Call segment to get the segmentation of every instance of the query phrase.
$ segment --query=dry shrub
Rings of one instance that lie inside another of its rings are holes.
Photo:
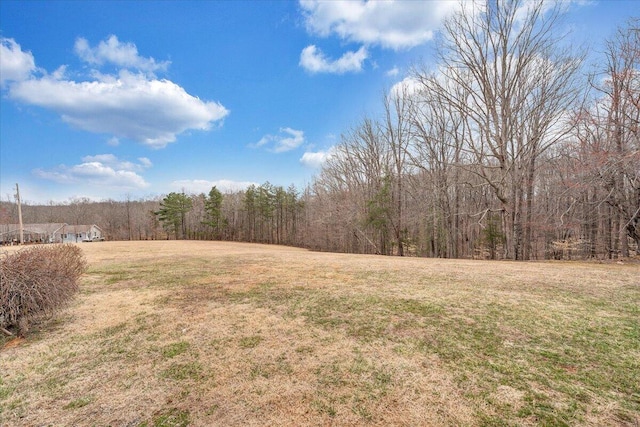
[[[37,246],[11,254],[4,254],[0,256],[0,326],[8,328],[16,328],[19,335],[23,336],[27,333],[29,323],[34,319],[49,315],[61,308],[70,300],[78,289],[78,280],[86,268],[86,261],[80,248],[74,245],[67,244],[63,245]]]

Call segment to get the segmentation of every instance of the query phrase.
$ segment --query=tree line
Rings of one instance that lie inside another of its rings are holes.
[[[631,19],[605,46],[598,70],[586,78],[582,73],[584,57],[571,46],[562,47],[562,35],[556,31],[563,5],[549,2],[487,1],[483,6],[473,2],[446,22],[438,47],[438,67],[415,67],[410,78],[384,95],[382,117],[366,117],[346,133],[314,184],[313,193],[334,211],[324,217],[339,219],[326,227],[335,233],[330,240],[352,250],[402,255],[408,252],[437,257],[483,257],[520,260],[547,258],[628,256],[640,246],[640,144],[638,133],[640,114],[640,21]]]
[[[446,21],[437,45],[438,66],[415,66],[410,77],[383,95],[381,116],[366,116],[345,132],[311,185],[301,190],[266,183],[223,195],[215,186],[208,194],[173,193],[150,200],[107,201],[96,203],[81,199],[62,205],[23,207],[24,221],[97,223],[111,239],[215,239],[293,245],[327,251],[456,258],[529,259],[617,258],[638,254],[640,239],[640,20],[631,18],[605,45],[596,71],[584,76],[584,55],[571,46],[566,46],[558,29],[564,3],[490,0],[466,4],[461,11]],[[4,223],[14,216],[11,203],[3,203]]]
[[[103,230],[107,240],[157,240],[168,239],[227,240],[304,246],[303,233],[304,207],[305,203],[299,191],[293,185],[286,189],[267,182],[259,186],[251,185],[246,190],[223,194],[215,186],[206,194],[188,194],[184,192],[172,192],[164,196],[135,200],[128,198],[124,201],[108,200],[96,202],[86,198],[76,198],[62,204],[35,205],[26,203],[22,205],[23,223],[45,223],[96,224]],[[0,205],[0,224],[17,223],[17,206],[10,201],[2,201]]]

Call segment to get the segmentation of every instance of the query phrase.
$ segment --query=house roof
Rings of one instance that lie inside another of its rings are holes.
[[[40,234],[46,234],[48,235],[53,234],[63,228],[67,224],[63,223],[42,223],[40,224],[23,224],[23,230],[25,233]],[[19,224],[0,224],[0,235],[7,234],[18,233],[20,228]]]
[[[94,224],[90,225],[69,225],[65,223],[44,223],[40,224],[23,224],[23,231],[26,233],[47,235],[51,235],[59,232],[62,233],[86,233],[90,231],[94,228],[101,232],[103,232],[101,228]],[[19,233],[19,224],[0,224],[0,235],[8,234]]]

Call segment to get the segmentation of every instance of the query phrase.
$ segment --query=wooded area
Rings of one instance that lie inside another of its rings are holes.
[[[542,2],[487,2],[484,8],[472,4],[447,21],[438,43],[439,65],[414,68],[411,78],[391,89],[383,99],[384,113],[381,117],[366,117],[345,132],[312,184],[303,189],[266,184],[223,195],[214,187],[209,194],[172,193],[155,199],[93,202],[79,198],[62,205],[22,206],[25,223],[66,222],[70,224],[99,224],[110,240],[179,239],[215,239],[292,245],[327,251],[454,258],[531,259],[615,258],[638,255],[640,241],[640,20],[632,19],[608,41],[596,71],[585,74],[582,54],[564,43],[558,27],[562,4]],[[16,209],[10,201],[2,203],[0,223],[16,222]]]

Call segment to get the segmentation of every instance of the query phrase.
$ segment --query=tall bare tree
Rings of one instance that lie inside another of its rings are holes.
[[[640,243],[640,127],[640,19],[630,20],[626,27],[620,29],[615,36],[606,42],[605,59],[605,67],[592,78],[592,86],[595,90],[595,98],[578,115],[578,130],[576,136],[590,157],[589,165],[591,185],[595,187],[593,194],[593,203],[605,203],[610,207],[609,220],[606,225],[608,237],[607,250],[611,256],[629,256],[629,238],[633,241],[637,247]]]
[[[435,74],[417,72],[416,77],[417,88],[412,95],[413,101],[410,115],[412,131],[412,144],[408,151],[413,166],[421,171],[419,175],[412,174],[413,179],[420,181],[415,187],[420,194],[414,194],[415,198],[426,203],[422,214],[429,213],[431,225],[431,242],[429,255],[439,257],[458,257],[460,252],[460,204],[461,166],[464,159],[462,151],[466,130],[463,115],[443,97],[443,91],[439,90],[442,83]],[[447,91],[465,90],[451,84]]]
[[[439,46],[442,78],[463,89],[462,91],[447,91],[448,84],[436,87],[443,99],[462,113],[470,131],[465,145],[477,167],[473,169],[491,189],[500,203],[502,214],[502,226],[506,239],[503,257],[513,259],[529,258],[530,222],[537,160],[542,153],[567,133],[561,122],[577,97],[575,81],[581,60],[558,46],[559,39],[554,30],[563,5],[542,0],[488,0],[483,3],[475,2],[465,3],[459,12],[445,23],[443,37]]]
[[[391,202],[392,206],[388,213],[388,218],[392,231],[398,256],[404,256],[406,232],[405,215],[405,204],[406,192],[404,186],[411,172],[409,158],[409,148],[411,141],[411,121],[412,99],[409,89],[404,85],[399,85],[384,97],[384,119],[381,134],[386,145],[385,149],[389,151],[390,166],[386,172],[391,183]]]

